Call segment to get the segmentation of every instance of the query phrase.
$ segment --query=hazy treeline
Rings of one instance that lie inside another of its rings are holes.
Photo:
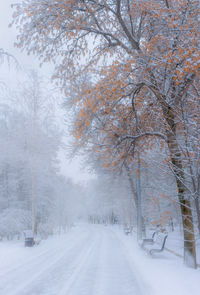
[[[0,146],[1,150],[0,157],[0,239],[6,238],[11,239],[22,234],[24,230],[31,229],[33,220],[34,219],[35,234],[39,234],[44,238],[55,231],[59,232],[66,229],[73,221],[77,213],[72,208],[78,194],[79,190],[70,179],[60,175],[59,170],[58,152],[63,146],[63,136],[62,131],[55,117],[56,110],[54,93],[47,88],[45,83],[42,78],[38,76],[36,72],[31,71],[24,75],[22,81],[16,86],[4,84],[0,91],[1,100],[0,107]]]

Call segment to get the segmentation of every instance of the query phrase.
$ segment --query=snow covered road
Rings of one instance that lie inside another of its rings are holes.
[[[142,294],[136,274],[128,258],[123,244],[112,230],[106,227],[90,227],[80,227],[75,229],[70,233],[57,239],[52,239],[51,243],[47,240],[37,247],[31,248],[23,248],[19,246],[15,249],[15,253],[10,252],[11,258],[7,260],[0,255],[0,259],[5,262],[0,267],[0,295],[34,295],[38,294],[51,295],[112,295],[138,295]]]
[[[119,227],[81,224],[70,230],[67,234],[50,238],[39,245],[32,248],[25,248],[22,241],[4,242],[0,243],[0,295],[162,295],[199,295],[199,287],[200,269],[196,270],[185,268],[181,259],[173,256],[166,251],[159,254],[152,258],[145,254],[137,245],[135,236],[125,236]]]

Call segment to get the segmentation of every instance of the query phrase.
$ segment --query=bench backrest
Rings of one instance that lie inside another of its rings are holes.
[[[32,230],[24,230],[23,233],[24,233],[24,237],[27,238],[33,238],[33,235]]]

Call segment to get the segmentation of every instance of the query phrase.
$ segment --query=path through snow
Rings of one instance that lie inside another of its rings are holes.
[[[38,246],[31,248],[24,248],[22,242],[7,242],[0,243],[0,295],[162,295],[199,295],[199,289],[200,269],[194,270],[184,267],[181,259],[172,256],[166,251],[156,255],[152,258],[147,255],[138,247],[134,236],[125,236],[122,231],[117,227],[107,227],[100,225],[78,225],[65,235],[55,236],[43,242]]]
[[[4,261],[4,269],[0,267],[0,294],[9,295],[91,295],[141,295],[142,293],[136,274],[126,254],[126,250],[114,232],[108,227],[81,227],[55,241],[53,238],[51,245],[48,240],[37,247],[31,248],[23,248],[26,255],[22,257],[22,261],[15,261],[15,265],[9,266]],[[21,249],[17,249],[15,255],[22,255]],[[45,244],[48,245],[45,250]]]

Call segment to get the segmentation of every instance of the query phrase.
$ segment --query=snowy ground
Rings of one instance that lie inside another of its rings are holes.
[[[199,288],[200,270],[194,270],[184,267],[181,260],[168,253],[159,254],[152,258],[139,249],[134,238],[125,236],[121,230],[115,227],[80,225],[73,228],[68,234],[58,237],[54,237],[42,242],[40,245],[32,248],[24,248],[22,242],[6,242],[0,243],[0,295],[113,295],[180,295],[195,295],[199,294]]]

